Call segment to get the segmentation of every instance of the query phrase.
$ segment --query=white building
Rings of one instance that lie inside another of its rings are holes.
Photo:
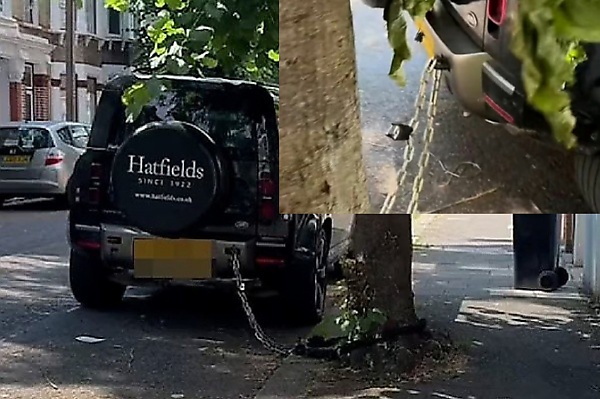
[[[65,23],[66,19],[65,0],[0,0],[0,122],[11,120],[64,120],[66,115],[65,96]],[[77,84],[76,116],[79,121],[90,122],[93,118],[99,93],[107,79],[125,69],[133,35],[131,16],[104,8],[104,0],[83,0],[83,7],[76,11],[76,41],[75,53]]]

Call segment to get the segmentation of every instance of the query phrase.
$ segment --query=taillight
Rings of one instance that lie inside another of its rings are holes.
[[[261,223],[266,224],[270,223],[275,220],[278,214],[278,210],[276,206],[276,201],[277,189],[275,181],[270,176],[268,173],[263,173],[260,177],[258,190],[260,195],[259,204],[260,202],[259,211],[259,216]]]
[[[45,166],[50,166],[55,165],[61,163],[64,159],[64,154],[62,151],[55,149],[51,149],[46,157],[45,162]]]
[[[275,220],[277,216],[278,212],[274,203],[272,200],[261,200],[260,205],[259,212],[259,216],[261,223],[266,224],[271,222]]]
[[[259,191],[261,196],[266,197],[272,197],[277,194],[276,193],[276,187],[275,183],[272,179],[268,178],[264,178],[260,180],[259,185]]]
[[[96,187],[92,187],[88,189],[88,200],[90,205],[98,205],[100,202],[100,190]]]
[[[92,163],[90,166],[90,175],[91,179],[98,180],[100,180],[102,176],[102,165],[98,163]]]
[[[487,5],[487,15],[489,20],[495,24],[499,26],[503,24],[505,20],[506,16],[507,4],[507,0],[488,0]]]
[[[88,189],[88,204],[94,206],[98,206],[101,202],[101,189],[102,185],[101,178],[102,180],[103,171],[102,164],[94,162],[90,166],[90,186]]]

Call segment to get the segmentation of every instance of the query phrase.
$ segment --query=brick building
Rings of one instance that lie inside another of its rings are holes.
[[[0,0],[0,122],[12,120],[64,120],[66,115],[65,82],[65,0]],[[77,121],[90,122],[94,115],[99,92],[108,78],[126,69],[127,57],[132,41],[132,19],[130,15],[108,10],[104,7],[104,0],[83,0],[83,6],[76,11],[75,68],[77,79],[77,94],[75,104]]]

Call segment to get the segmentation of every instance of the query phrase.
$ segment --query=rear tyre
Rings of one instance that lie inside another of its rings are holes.
[[[123,298],[126,287],[110,280],[109,275],[103,267],[99,256],[90,255],[71,250],[69,272],[71,291],[76,300],[84,307],[95,309],[107,309],[115,307],[121,303]]]
[[[326,273],[328,250],[328,244],[326,232],[320,229],[315,246],[315,255],[306,261],[292,261],[287,272],[284,295],[288,314],[290,322],[296,325],[312,325],[316,324],[322,320],[325,308],[326,293],[327,285]]]
[[[575,167],[576,177],[582,196],[594,212],[600,212],[600,157],[578,154],[575,160]]]

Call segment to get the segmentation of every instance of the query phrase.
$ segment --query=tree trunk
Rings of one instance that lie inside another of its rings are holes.
[[[362,156],[354,45],[350,0],[280,0],[280,213],[328,213],[351,214],[368,212],[370,208]]]
[[[412,289],[412,236],[411,215],[402,214],[392,215],[356,215],[351,247],[351,254],[356,259],[358,271],[367,283],[369,295],[369,306],[383,311],[394,325],[406,326],[416,325],[417,319],[414,304],[414,295]]]

